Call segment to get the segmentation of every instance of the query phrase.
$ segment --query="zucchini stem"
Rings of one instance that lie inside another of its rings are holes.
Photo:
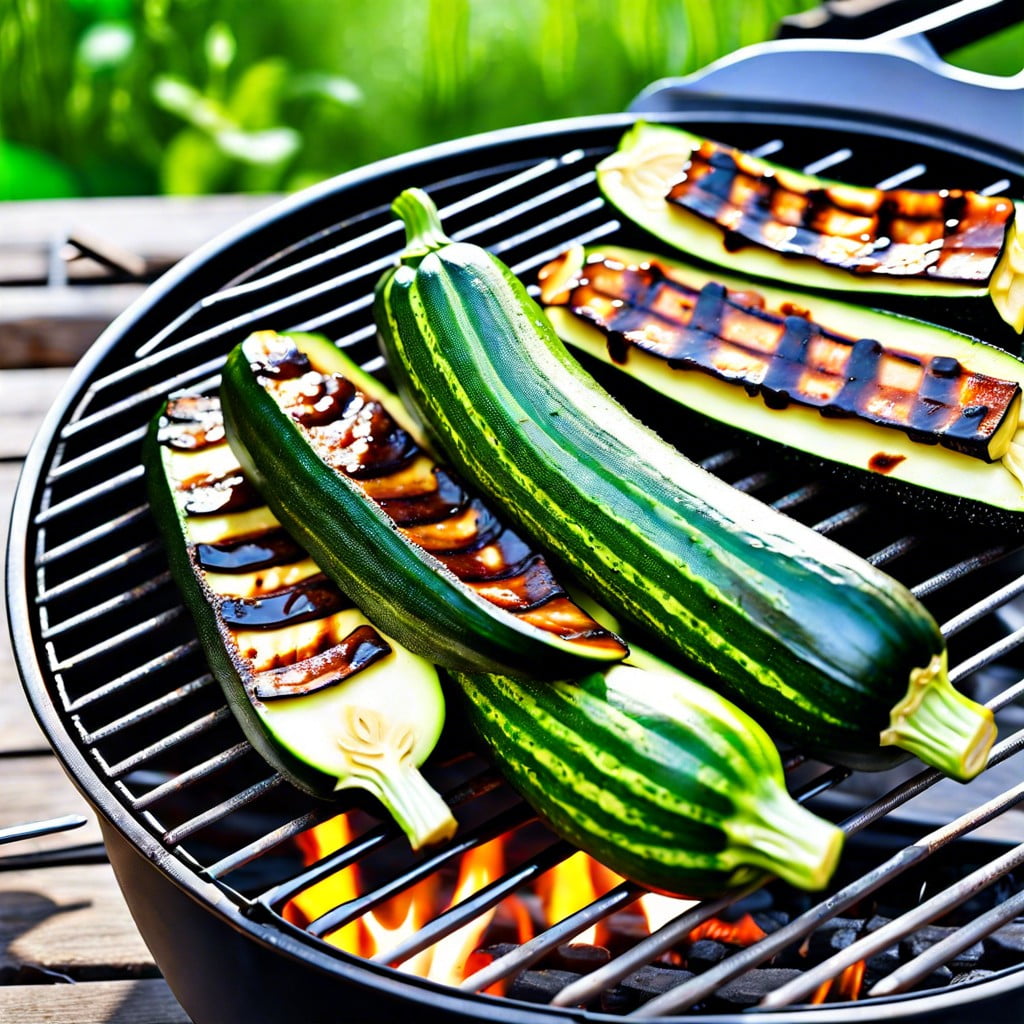
[[[401,264],[415,267],[427,254],[453,242],[445,233],[435,204],[426,192],[416,187],[403,191],[393,202],[391,208],[394,214],[402,220],[406,230],[406,245],[400,256]]]
[[[970,780],[984,768],[997,731],[992,711],[956,690],[948,679],[946,651],[935,655],[927,667],[912,670],[907,693],[891,710],[889,727],[880,733],[881,745],[894,745],[914,754],[927,764],[962,782]]]
[[[348,761],[349,773],[338,782],[337,790],[354,787],[366,789],[381,802],[406,834],[413,850],[450,838],[456,831],[457,823],[450,810],[438,793],[432,788],[417,768],[414,758],[416,739],[414,730],[408,725],[389,723],[380,712],[370,708],[349,705],[346,709],[344,729],[335,739]]]
[[[739,865],[759,867],[799,888],[817,891],[825,887],[835,870],[845,839],[845,834],[838,826],[816,815],[795,801],[776,779],[767,779],[765,785],[750,799],[745,801],[740,815],[722,826],[731,839],[730,853]]]

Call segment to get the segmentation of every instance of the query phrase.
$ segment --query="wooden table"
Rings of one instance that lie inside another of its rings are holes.
[[[102,848],[97,818],[66,777],[31,713],[13,660],[7,628],[1,629],[0,642],[0,827],[78,813],[87,823],[76,830],[0,846],[0,1020],[5,1024],[184,1024],[189,1020],[165,984],[129,913]],[[6,550],[11,505],[21,465],[38,425],[69,375],[69,368],[109,321],[145,288],[144,283],[210,238],[277,200],[268,195],[175,199],[149,198],[0,204],[0,537]]]

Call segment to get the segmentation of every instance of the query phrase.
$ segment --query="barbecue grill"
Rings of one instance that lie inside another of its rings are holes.
[[[477,753],[455,705],[426,775],[447,797],[461,823],[453,841],[413,856],[373,807],[347,796],[337,806],[292,791],[246,744],[207,669],[170,575],[144,497],[140,440],[157,405],[171,391],[214,386],[226,351],[253,329],[320,331],[382,373],[371,316],[372,285],[395,258],[403,240],[389,203],[404,187],[424,187],[436,200],[450,234],[488,246],[526,280],[570,243],[613,239],[654,250],[660,247],[618,221],[595,188],[594,167],[635,119],[633,113],[515,128],[390,159],[293,196],[196,252],[150,288],[81,360],[30,450],[14,508],[7,581],[16,654],[29,698],[60,760],[98,813],[112,864],[144,939],[185,1010],[198,1021],[474,1020],[621,1020],[623,1012],[672,1020],[738,1021],[741,1003],[722,1003],[721,993],[771,962],[790,964],[765,992],[773,1021],[961,1020],[968,1010],[1017,1020],[1024,1009],[1024,957],[934,985],[935,970],[1024,914],[1024,895],[1012,883],[1024,862],[1016,783],[1006,763],[1024,748],[1021,537],[908,509],[845,480],[838,487],[829,469],[674,414],[655,423],[693,457],[730,481],[831,535],[907,583],[937,616],[951,645],[952,680],[999,712],[1000,738],[988,770],[969,786],[958,787],[908,765],[878,780],[786,755],[793,790],[843,823],[854,864],[820,902],[794,897],[775,931],[693,976],[666,958],[695,928],[716,915],[729,917],[731,899],[692,905],[649,935],[621,942],[596,970],[550,970],[551,958],[594,922],[605,922],[634,906],[642,890],[622,882],[526,939],[478,957],[469,977],[453,985],[418,977],[402,968],[546,874],[575,852],[546,832]],[[1024,195],[1024,160],[1003,142],[869,112],[671,87],[671,109],[653,115],[726,142],[861,184],[955,185],[989,193]],[[327,940],[390,897],[448,873],[465,853],[511,836],[507,867],[453,909],[437,909],[429,920],[372,956],[358,956]],[[820,984],[920,934],[931,921],[951,922],[943,941],[908,956],[863,1001],[807,1006]],[[908,892],[904,907],[806,970],[785,954],[889,890]],[[290,911],[299,894],[357,864],[367,885],[361,891],[322,905],[310,920]],[[359,825],[339,849],[300,855],[301,837],[342,810]],[[956,326],[963,309],[935,303],[931,318]],[[668,102],[653,91],[637,103],[648,111]],[[993,339],[1015,344],[992,315]],[[751,892],[737,905],[765,908]]]

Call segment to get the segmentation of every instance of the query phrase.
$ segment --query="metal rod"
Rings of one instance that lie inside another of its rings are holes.
[[[734,954],[694,978],[651,1000],[631,1015],[637,1017],[652,1017],[688,1009],[709,996],[718,988],[804,938],[822,924],[958,838],[974,830],[1024,800],[1024,782],[898,851],[882,864],[863,875],[758,942]]]
[[[808,997],[823,983],[837,976],[841,971],[862,959],[866,959],[887,948],[895,942],[959,905],[1024,862],[1024,844],[1020,844],[967,876],[925,902],[853,943],[821,964],[811,968],[798,977],[765,996],[759,1005],[764,1009],[778,1009]]]
[[[169,846],[177,846],[196,833],[232,813],[246,806],[283,782],[282,776],[273,775],[258,782],[203,813],[192,818],[163,835],[163,842]]]
[[[393,965],[400,964],[439,942],[482,914],[496,906],[521,886],[527,884],[578,851],[570,843],[559,840],[534,855],[521,866],[500,876],[437,917],[398,945],[373,957],[374,962]]]
[[[1020,892],[991,909],[938,942],[879,982],[866,994],[870,997],[893,995],[905,991],[978,941],[986,937],[1003,924],[1011,920],[1024,911],[1024,892]]]
[[[591,903],[538,934],[464,979],[459,988],[469,991],[481,991],[538,961],[546,954],[598,922],[634,903],[647,890],[627,882],[617,886]]]
[[[86,824],[88,819],[81,815],[75,814],[70,814],[64,816],[4,827],[0,827],[0,845],[38,837],[78,828]]]

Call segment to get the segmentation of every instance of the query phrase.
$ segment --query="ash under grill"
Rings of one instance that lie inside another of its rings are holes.
[[[996,710],[1001,733],[988,771],[966,787],[909,766],[877,778],[787,756],[792,788],[855,836],[856,864],[820,902],[772,891],[766,937],[743,949],[703,947],[694,958],[692,930],[730,912],[730,899],[691,906],[649,935],[617,932],[608,923],[631,913],[643,890],[625,881],[524,940],[483,947],[469,976],[448,991],[402,973],[403,966],[553,871],[576,851],[543,830],[475,751],[454,702],[444,738],[424,772],[452,806],[461,826],[453,842],[414,856],[368,803],[321,805],[292,790],[249,748],[206,668],[191,623],[172,582],[146,504],[138,452],[147,421],[169,391],[214,385],[226,351],[253,329],[318,331],[344,345],[371,370],[380,371],[371,316],[372,288],[401,246],[401,229],[387,205],[402,188],[416,184],[432,194],[452,235],[487,246],[527,280],[569,244],[610,240],[656,250],[658,245],[620,224],[596,191],[593,169],[629,122],[618,116],[489,138],[475,147],[441,147],[415,160],[391,161],[295,198],[180,266],[113,327],[80,368],[30,457],[15,512],[10,587],[16,645],[31,699],[67,767],[127,842],[208,910],[287,962],[311,967],[346,999],[354,991],[445,1006],[449,1019],[532,1020],[562,1012],[529,1004],[584,1008],[575,1017],[729,1014],[754,1003],[775,1008],[802,1003],[861,960],[885,969],[862,993],[879,998],[924,983],[924,995],[887,1005],[893,1015],[947,1009],[1013,992],[1024,983],[1014,945],[1024,901],[1014,882],[1024,858],[1015,756],[1024,748],[1024,622],[1019,536],[904,508],[815,467],[673,411],[651,423],[713,472],[845,544],[906,583],[933,611],[950,643],[952,681]],[[783,162],[865,184],[935,187],[952,182],[988,194],[1024,193],[1024,171],[1006,154],[879,121],[705,103],[682,116],[690,128]],[[362,961],[325,940],[425,880],[450,876],[461,857],[509,834],[517,857],[478,891]],[[287,910],[297,896],[356,864],[371,886],[301,921]],[[339,849],[302,862],[299,838],[346,808],[363,825]],[[569,945],[588,927],[606,924],[614,941],[609,955],[572,952]],[[876,894],[901,888],[906,898],[881,914]],[[935,304],[934,317],[955,326],[958,309]],[[993,315],[993,340],[1013,341]],[[990,959],[967,956],[981,942]],[[504,984],[504,997],[478,994]]]

